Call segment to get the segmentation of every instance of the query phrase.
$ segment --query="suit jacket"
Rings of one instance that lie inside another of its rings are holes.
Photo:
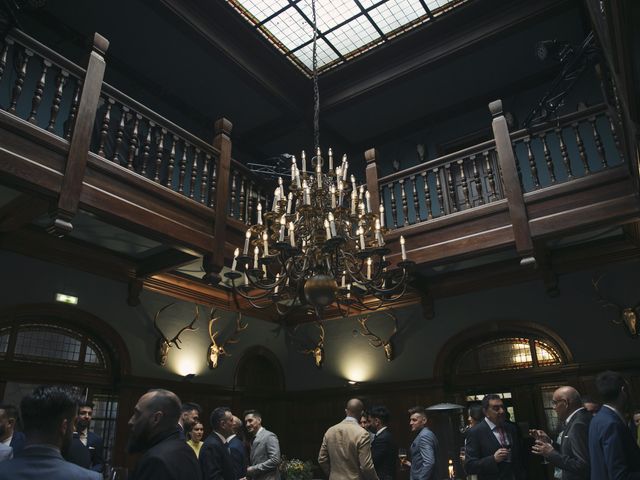
[[[13,458],[13,451],[12,447],[5,445],[0,443],[0,462]]]
[[[380,480],[395,480],[398,460],[398,448],[388,428],[385,428],[382,432],[376,434],[371,444],[371,454],[375,470]]]
[[[593,417],[592,414],[581,407],[571,418],[568,424],[566,424],[561,434],[561,442],[559,448],[554,450],[548,458],[550,463],[563,471],[562,476],[563,480],[588,480],[590,477],[590,466],[588,440],[588,435],[589,425]]]
[[[129,480],[201,480],[201,471],[195,454],[192,448],[187,445],[185,441],[180,440],[178,430],[175,428],[156,436],[152,442],[153,446],[145,452],[138,462],[133,472],[129,477]]]
[[[223,443],[220,437],[213,431],[205,440],[200,450],[199,461],[204,480],[235,480],[235,478],[232,461],[227,445]]]
[[[238,436],[234,436],[231,440],[228,440],[229,451],[231,456],[235,479],[237,480],[246,476],[247,461],[247,457],[244,442]]]
[[[23,432],[14,431],[10,445],[13,449],[14,456],[18,456],[24,447],[26,443],[26,438]]]
[[[503,425],[510,439],[511,445],[511,461],[497,463],[493,455],[501,446],[487,422],[483,420],[468,431],[465,455],[465,470],[467,474],[478,474],[478,480],[504,480],[513,478],[517,480],[526,479],[526,474],[523,464],[524,456],[516,427],[510,423]]]
[[[631,433],[618,415],[604,404],[599,412],[594,416],[589,427],[589,451],[591,463],[591,480],[640,480],[640,448],[634,443]]]
[[[278,480],[280,477],[278,468],[281,460],[279,442],[276,435],[262,427],[256,435],[251,445],[250,458],[250,466],[247,470],[247,476],[255,479],[266,480]]]
[[[88,448],[90,455],[90,469],[94,471],[102,473],[104,469],[103,448],[103,441],[100,436],[93,432],[87,432],[87,443],[86,447]]]
[[[410,480],[437,480],[437,463],[438,443],[437,439],[432,431],[425,426],[418,434],[412,443],[410,450],[411,457]]]
[[[324,436],[318,458],[318,463],[330,480],[378,480],[372,459],[371,453],[370,434],[361,427],[356,420],[349,417],[340,423],[329,428]]]
[[[79,438],[78,434],[74,431],[73,437],[68,449],[64,452],[63,457],[64,459],[81,467],[89,469],[91,464],[91,459],[89,451]]]
[[[64,460],[58,449],[48,445],[33,445],[22,450],[20,456],[0,463],[0,480],[102,480],[102,476],[98,473],[83,468]]]

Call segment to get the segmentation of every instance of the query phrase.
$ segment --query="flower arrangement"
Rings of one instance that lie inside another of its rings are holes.
[[[289,460],[283,459],[283,461],[280,468],[284,478],[287,480],[312,480],[313,476],[313,464],[309,461],[304,462],[298,459],[293,459]]]

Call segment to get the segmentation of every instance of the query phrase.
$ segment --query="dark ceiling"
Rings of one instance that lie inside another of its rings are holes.
[[[73,0],[48,0],[43,8],[19,13],[20,26],[29,34],[84,65],[88,39],[97,31],[110,40],[105,81],[208,141],[211,137],[214,119],[225,116],[233,122],[234,155],[241,160],[259,162],[278,154],[312,147],[312,82],[247,25],[234,10],[221,0]],[[473,0],[374,51],[320,76],[321,116],[321,144],[359,160],[364,150],[466,111],[484,109],[489,101],[549,83],[557,73],[557,65],[535,61],[532,48],[537,41],[553,37],[579,43],[585,35],[581,3],[576,0]]]

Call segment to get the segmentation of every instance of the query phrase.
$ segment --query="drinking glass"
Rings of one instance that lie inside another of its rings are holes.
[[[404,470],[406,468],[404,463],[403,463],[407,458],[407,453],[406,449],[399,449],[398,451],[398,455],[400,462],[400,466],[401,470]]]
[[[544,441],[546,440],[545,437],[540,434],[539,434],[537,430],[533,430],[535,431],[532,431],[532,435],[535,440],[543,443],[547,443]],[[547,457],[543,457],[542,465],[543,464],[545,465],[549,463],[546,458]]]

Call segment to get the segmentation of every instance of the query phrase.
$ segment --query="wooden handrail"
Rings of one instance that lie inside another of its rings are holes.
[[[36,40],[25,33],[18,29],[12,29],[8,35],[8,37],[12,38],[18,43],[26,47],[61,68],[78,78],[84,78],[86,74],[86,69],[82,68]]]
[[[382,177],[378,181],[379,185],[387,184],[438,166],[449,163],[463,157],[467,157],[495,147],[495,140],[493,139],[465,148],[411,167]],[[598,114],[607,111],[606,104],[599,104],[580,111],[571,113],[558,118],[556,121],[551,121],[534,125],[528,128],[518,130],[511,133],[510,137],[512,142],[537,134],[544,131],[555,129],[558,125],[565,126],[575,122]]]

